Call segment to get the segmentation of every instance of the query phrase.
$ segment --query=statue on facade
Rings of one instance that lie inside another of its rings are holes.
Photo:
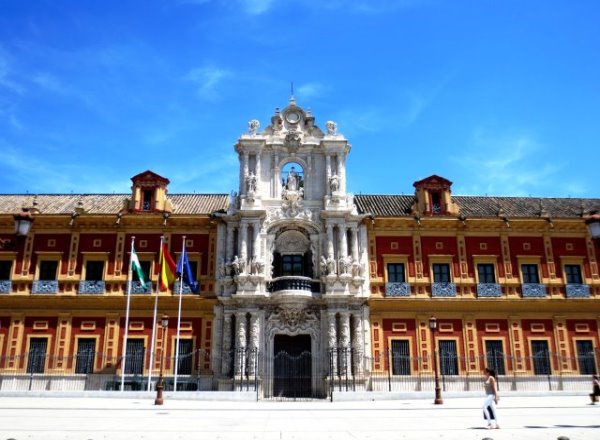
[[[248,122],[248,124],[249,130],[248,128],[248,133],[251,135],[256,135],[259,127],[260,127],[260,123],[258,120],[254,119]]]
[[[320,273],[321,275],[325,275],[327,272],[327,261],[324,255],[322,255],[320,261]]]
[[[290,170],[288,172],[286,184],[287,188],[287,190],[292,191],[293,191],[297,190],[298,186],[298,178],[296,170],[295,172],[295,167],[292,166]]]
[[[360,277],[360,264],[358,261],[354,261],[352,264],[352,276],[356,278],[356,277]]]
[[[247,175],[246,180],[248,193],[253,194],[256,190],[257,181],[257,177],[252,171]]]
[[[240,261],[237,255],[236,255],[233,260],[232,259],[231,265],[233,272],[234,275],[239,275],[240,273]]]
[[[329,179],[330,188],[332,193],[337,192],[339,189],[339,177],[336,175],[338,174],[333,174]]]
[[[239,269],[239,273],[242,274],[246,274],[246,260],[244,257],[240,257],[238,261]]]
[[[336,262],[332,255],[327,258],[327,274],[329,275],[336,274]]]
[[[224,258],[221,257],[219,261],[218,268],[218,273],[220,278],[223,278],[227,276],[227,270]]]
[[[337,129],[337,124],[333,121],[328,121],[326,122],[327,134],[330,135],[336,135]]]

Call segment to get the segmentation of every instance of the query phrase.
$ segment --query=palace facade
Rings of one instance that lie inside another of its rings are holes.
[[[353,195],[347,191],[346,161],[352,148],[331,120],[319,129],[311,112],[291,102],[273,115],[264,131],[255,119],[234,146],[239,158],[239,190],[232,194],[168,194],[169,180],[148,170],[133,177],[131,194],[0,195],[0,390],[43,389],[139,389],[152,388],[162,370],[182,390],[255,390],[260,397],[324,397],[336,391],[415,391],[433,389],[433,376],[442,375],[445,389],[466,390],[486,365],[494,368],[511,389],[589,389],[589,375],[598,371],[600,308],[599,243],[589,232],[599,221],[600,199],[577,199],[463,196],[452,195],[452,182],[436,174],[414,183],[414,195]],[[164,291],[158,288],[163,240],[175,260],[186,250],[199,291],[179,280]],[[130,269],[131,243],[152,286],[145,286]],[[160,314],[170,317],[161,328]]]

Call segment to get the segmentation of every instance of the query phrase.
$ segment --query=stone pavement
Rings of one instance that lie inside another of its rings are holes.
[[[501,430],[486,430],[481,408],[483,397],[447,397],[443,405],[433,405],[433,396],[429,399],[339,402],[319,401],[297,402],[239,402],[180,400],[166,394],[164,406],[154,406],[154,394],[136,398],[92,397],[8,397],[0,394],[0,440],[60,439],[93,440],[142,439],[146,440],[207,439],[315,440],[338,439],[392,440],[399,439],[491,439],[495,440],[512,439],[527,440],[556,439],[562,435],[571,440],[600,439],[600,405],[591,406],[587,396],[557,395],[530,397],[503,396],[498,407]]]

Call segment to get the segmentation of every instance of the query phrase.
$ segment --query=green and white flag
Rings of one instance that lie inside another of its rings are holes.
[[[132,247],[131,260],[131,269],[136,272],[138,277],[141,284],[144,289],[146,288],[146,282],[145,275],[143,271],[138,257],[137,254],[133,248]]]

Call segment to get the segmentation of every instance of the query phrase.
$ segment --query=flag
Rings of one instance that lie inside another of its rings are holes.
[[[132,246],[131,259],[131,269],[136,272],[140,282],[143,288],[146,289],[146,282],[145,275],[140,264],[140,262],[136,252],[135,251],[133,247]]]
[[[198,283],[195,279],[191,269],[187,255],[187,253],[184,248],[181,256],[177,264],[176,270],[176,274],[188,285],[193,293],[197,293],[199,289]]]
[[[160,267],[159,282],[159,287],[161,291],[166,291],[169,285],[173,284],[176,277],[175,273],[176,269],[176,264],[173,259],[170,255],[168,251],[166,243],[163,242],[159,262]]]

